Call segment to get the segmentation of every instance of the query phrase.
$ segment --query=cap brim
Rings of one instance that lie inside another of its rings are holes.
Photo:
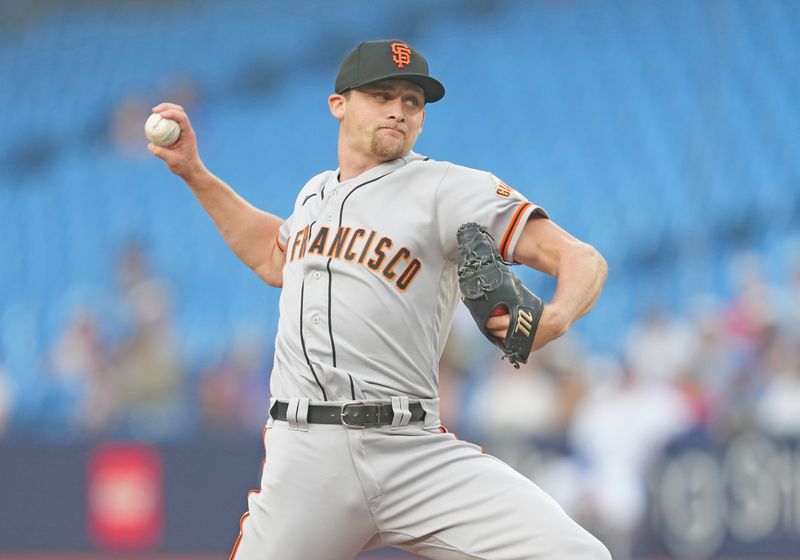
[[[372,79],[366,82],[357,84],[350,87],[347,89],[353,89],[384,80],[395,79],[411,81],[422,88],[426,103],[433,103],[443,99],[445,92],[445,88],[439,81],[427,75],[407,73],[409,74],[393,74]],[[343,90],[336,93],[342,93],[348,90]]]

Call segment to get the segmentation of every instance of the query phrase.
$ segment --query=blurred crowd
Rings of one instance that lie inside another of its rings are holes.
[[[0,436],[66,441],[104,437],[155,441],[261,430],[265,416],[272,343],[261,331],[243,326],[233,332],[220,334],[224,349],[209,362],[198,364],[183,350],[181,333],[174,316],[174,306],[179,303],[171,286],[154,272],[145,245],[132,240],[121,251],[116,264],[116,291],[110,304],[98,295],[97,301],[83,301],[70,310],[52,344],[40,361],[40,371],[29,373],[39,377],[27,395],[14,388],[0,361]],[[15,402],[24,403],[30,410],[15,410]]]

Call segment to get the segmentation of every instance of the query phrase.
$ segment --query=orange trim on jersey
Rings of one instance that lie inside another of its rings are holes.
[[[507,251],[516,229],[522,216],[528,207],[529,208],[533,204],[529,202],[525,202],[516,211],[502,239],[499,249],[500,254],[503,259],[507,261]]]
[[[248,518],[250,514],[249,510],[243,514],[240,520],[240,531],[238,536],[236,540],[232,551],[229,557],[229,560],[234,560],[236,554],[241,543],[243,531],[243,524],[246,518]]]
[[[243,522],[251,515],[249,510],[243,514],[240,520],[240,530],[228,560],[234,560],[236,554],[243,538]],[[260,494],[261,490],[260,487],[260,483],[263,478],[264,472],[266,465],[266,443],[267,427],[265,426],[262,431],[262,440],[264,444],[265,452],[265,459],[262,461],[261,476],[259,480],[259,489],[252,489],[248,491],[247,496],[248,502],[251,495],[256,494]]]
[[[275,238],[275,242],[278,248],[281,252],[285,254],[286,250],[286,248],[282,246],[281,245],[279,239],[280,230],[277,231]]]

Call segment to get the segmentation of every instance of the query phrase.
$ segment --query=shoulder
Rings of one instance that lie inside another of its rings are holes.
[[[451,183],[462,183],[466,182],[482,184],[487,184],[491,175],[487,172],[482,171],[458,165],[451,162],[435,160],[427,157],[418,156],[418,157],[408,162],[404,167],[404,171],[411,173],[422,174],[438,183],[444,182]]]
[[[446,180],[449,181],[476,183],[477,184],[486,185],[490,184],[493,175],[487,171],[480,170],[465,166],[447,162],[448,167]]]
[[[412,152],[404,158],[405,164],[400,170],[410,172],[436,174],[443,175],[452,164],[448,162],[439,161]]]
[[[498,197],[504,199],[516,200],[523,203],[528,199],[491,172],[447,162],[442,162],[447,165],[446,173],[442,178],[440,190],[446,191],[455,191],[464,195]]]

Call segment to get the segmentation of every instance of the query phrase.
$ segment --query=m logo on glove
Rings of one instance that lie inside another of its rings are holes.
[[[515,333],[522,331],[522,332],[526,337],[530,337],[533,320],[533,316],[525,310],[520,309],[516,327],[515,329]]]

